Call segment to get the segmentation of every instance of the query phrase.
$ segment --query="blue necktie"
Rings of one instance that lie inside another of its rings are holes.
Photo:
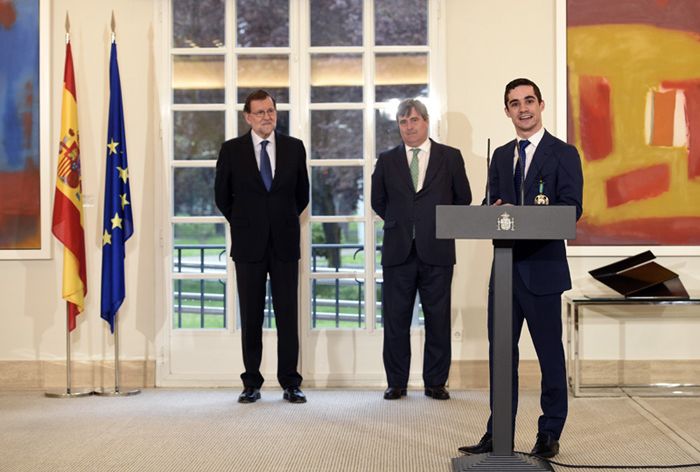
[[[523,178],[525,172],[526,156],[525,149],[531,143],[527,140],[521,140],[518,144],[518,152],[519,158],[516,164],[514,172],[514,182],[516,205],[520,205],[522,202],[520,201],[521,193],[521,186]]]
[[[266,189],[269,191],[271,187],[273,178],[272,175],[271,164],[269,156],[266,147],[269,142],[270,141],[264,140],[261,142],[260,163],[260,171],[262,179]]]

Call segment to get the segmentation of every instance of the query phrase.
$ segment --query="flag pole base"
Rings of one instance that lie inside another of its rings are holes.
[[[99,396],[115,397],[122,396],[131,396],[136,395],[141,393],[141,389],[122,390],[118,388],[114,389],[108,389],[103,388],[97,389],[92,394]]]
[[[88,396],[92,395],[94,391],[88,390],[79,390],[67,389],[63,391],[51,391],[45,392],[45,396],[49,398],[74,398]]]

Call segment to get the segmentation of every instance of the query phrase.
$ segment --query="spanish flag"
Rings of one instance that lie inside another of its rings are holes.
[[[64,246],[62,298],[66,300],[67,304],[69,330],[72,331],[76,325],[76,316],[84,310],[84,299],[87,293],[85,242],[83,224],[83,211],[77,107],[77,99],[70,41],[66,46],[66,53],[62,102],[61,127],[55,196],[54,200],[52,230],[53,234]]]

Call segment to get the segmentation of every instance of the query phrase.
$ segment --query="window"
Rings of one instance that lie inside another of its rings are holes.
[[[429,99],[434,94],[430,70],[435,67],[429,31],[429,14],[437,8],[427,0],[171,0],[170,75],[171,79],[169,144],[170,196],[172,327],[176,329],[229,328],[233,287],[227,287],[228,273],[233,270],[226,248],[228,226],[213,202],[215,164],[221,142],[248,131],[242,112],[245,96],[261,87],[274,95],[278,105],[278,130],[303,139],[307,148],[311,193],[309,224],[302,227],[302,242],[308,259],[300,263],[308,296],[302,303],[302,317],[312,328],[373,328],[381,325],[381,277],[380,254],[382,223],[371,211],[369,183],[378,152],[400,144],[394,113],[399,100],[409,97]],[[274,318],[268,317],[266,326],[273,326]]]

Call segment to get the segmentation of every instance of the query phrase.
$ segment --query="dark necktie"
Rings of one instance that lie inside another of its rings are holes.
[[[521,140],[518,144],[518,152],[519,158],[516,164],[514,172],[514,183],[516,202],[517,206],[521,204],[521,185],[524,178],[526,160],[526,156],[525,149],[531,143],[527,140]]]
[[[270,141],[264,140],[261,142],[260,163],[260,171],[263,182],[267,190],[269,191],[271,187],[273,178],[272,175],[271,164],[269,156],[266,147],[269,142]]]

